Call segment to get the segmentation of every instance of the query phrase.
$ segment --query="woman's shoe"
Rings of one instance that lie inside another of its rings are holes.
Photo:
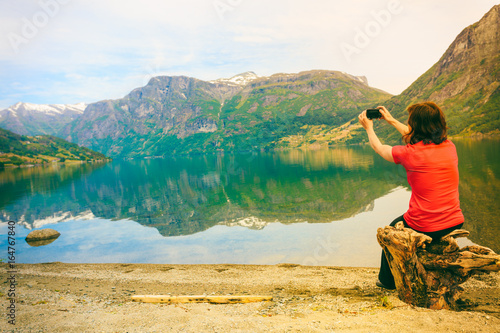
[[[376,285],[376,286],[386,289],[390,290],[394,290],[397,288],[393,287],[389,287],[385,285],[379,280],[377,280]]]

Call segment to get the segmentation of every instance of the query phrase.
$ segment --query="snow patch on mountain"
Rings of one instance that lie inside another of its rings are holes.
[[[217,224],[222,225],[223,225],[231,227],[239,226],[244,227],[251,229],[260,230],[262,229],[270,223],[254,216],[250,216],[240,219],[235,219],[231,221],[220,222]]]
[[[243,86],[259,78],[261,78],[253,72],[251,71],[247,71],[249,72],[242,73],[234,76],[230,78],[221,78],[216,80],[208,81],[211,83],[223,83],[235,86]]]

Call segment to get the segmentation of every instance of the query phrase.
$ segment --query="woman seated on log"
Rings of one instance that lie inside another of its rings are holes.
[[[358,117],[361,124],[367,132],[371,147],[387,161],[403,165],[407,173],[407,179],[412,191],[408,211],[393,221],[390,225],[394,226],[397,222],[402,221],[406,227],[427,235],[436,241],[453,230],[461,228],[464,221],[464,217],[460,208],[458,186],[459,182],[458,159],[455,146],[447,137],[446,121],[442,111],[434,102],[425,102],[412,105],[408,107],[409,117],[407,126],[392,117],[388,110],[382,106],[378,107],[383,119],[396,128],[403,136],[406,146],[391,146],[382,144],[375,133],[373,127],[373,120],[367,118],[365,110]],[[394,279],[383,251],[377,286],[389,289],[395,289]]]

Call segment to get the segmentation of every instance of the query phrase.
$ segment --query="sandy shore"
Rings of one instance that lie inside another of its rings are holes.
[[[464,284],[466,291],[462,297],[469,304],[462,311],[432,310],[408,306],[397,299],[396,292],[383,290],[375,286],[377,268],[365,268],[313,267],[285,264],[270,266],[232,265],[163,265],[141,264],[77,264],[49,263],[36,265],[26,264],[16,266],[16,325],[10,325],[2,315],[1,331],[28,332],[324,332],[350,331],[360,332],[500,332],[500,273],[478,276]],[[243,304],[154,304],[131,302],[131,296],[142,294],[199,295],[271,295],[274,301]],[[0,299],[1,307],[7,314],[8,299],[7,264],[0,264],[1,277],[4,282]]]

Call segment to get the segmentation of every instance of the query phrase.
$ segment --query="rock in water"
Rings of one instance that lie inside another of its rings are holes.
[[[40,240],[38,241],[26,240],[27,244],[33,247],[37,247],[47,245],[55,241],[56,239],[57,238],[53,238],[51,239]]]
[[[58,231],[51,229],[42,229],[38,230],[35,230],[29,233],[26,238],[26,241],[29,245],[34,246],[46,245],[51,243],[52,242],[60,236],[60,234]]]

